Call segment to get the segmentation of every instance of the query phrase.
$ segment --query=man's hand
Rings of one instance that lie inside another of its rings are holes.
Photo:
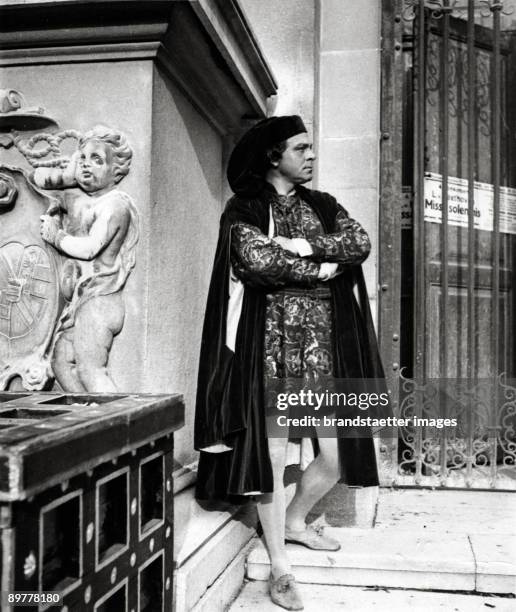
[[[277,236],[272,239],[282,248],[287,251],[295,255],[299,255],[298,249],[292,239],[282,236]]]
[[[41,219],[40,233],[43,239],[51,245],[56,246],[57,236],[60,228],[58,218],[53,216],[47,215],[43,215],[39,218]]]
[[[313,254],[312,248],[310,244],[306,239],[302,238],[296,238],[290,239],[283,236],[277,236],[272,239],[278,244],[285,250],[295,255],[302,257],[307,257]]]
[[[318,278],[324,282],[331,280],[337,276],[342,272],[338,270],[339,265],[338,263],[324,262],[322,264],[321,262]]]

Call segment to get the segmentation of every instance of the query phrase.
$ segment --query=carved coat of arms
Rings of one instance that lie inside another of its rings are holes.
[[[57,255],[40,237],[39,218],[51,206],[55,204],[55,200],[31,185],[24,171],[15,167],[0,166],[0,220],[0,389],[7,389],[13,377],[20,377],[24,388],[31,390],[40,390],[45,386],[51,373],[49,359],[47,354],[59,308],[59,263]]]

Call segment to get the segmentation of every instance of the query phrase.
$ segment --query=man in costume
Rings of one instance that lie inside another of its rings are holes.
[[[261,120],[242,137],[231,155],[227,176],[234,193],[223,212],[203,331],[196,407],[195,446],[200,452],[196,497],[201,500],[222,499],[238,503],[255,496],[271,565],[270,591],[273,602],[289,610],[303,609],[286,553],[285,540],[320,550],[338,550],[340,543],[305,525],[305,517],[314,504],[340,480],[349,485],[371,486],[379,484],[372,438],[359,437],[343,438],[315,436],[316,456],[304,472],[292,500],[286,509],[283,477],[286,459],[287,438],[267,437],[266,393],[277,380],[298,379],[309,381],[324,377],[360,379],[384,377],[360,264],[369,255],[370,243],[365,230],[328,194],[304,188],[303,184],[311,180],[315,157],[304,124],[297,115]]]

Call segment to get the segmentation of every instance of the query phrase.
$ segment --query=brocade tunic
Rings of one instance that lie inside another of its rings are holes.
[[[325,235],[320,221],[313,209],[296,194],[287,196],[273,194],[270,201],[274,225],[274,236],[306,239],[312,247],[313,254],[307,257],[299,257],[285,250],[254,226],[240,223],[233,226],[231,234],[231,260],[234,274],[246,284],[267,288],[264,348],[264,374],[266,386],[271,379],[304,378],[308,382],[333,375],[331,294],[328,282],[321,282],[318,277],[321,262],[335,262],[342,266],[361,263],[369,256],[370,242],[365,230],[342,209],[337,216],[338,233]]]

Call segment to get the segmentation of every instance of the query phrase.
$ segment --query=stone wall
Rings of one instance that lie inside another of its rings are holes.
[[[381,2],[377,0],[262,0],[239,0],[279,83],[277,101],[274,114],[300,114],[314,134],[314,147],[318,157],[313,186],[336,196],[339,201],[369,232],[374,248],[364,267],[374,319],[377,315],[379,162],[380,77],[380,46]]]
[[[317,0],[317,72],[316,148],[318,155],[317,172],[314,183],[321,189],[332,193],[354,218],[362,223],[371,237],[373,248],[370,256],[364,266],[373,315],[376,319],[377,304],[379,187],[380,48],[381,4],[379,0]]]
[[[115,341],[110,356],[109,368],[113,378],[121,391],[143,392],[144,388],[144,346],[141,340],[145,337],[144,292],[140,289],[146,286],[148,270],[144,255],[149,247],[149,222],[148,215],[150,180],[151,118],[149,111],[152,98],[152,63],[143,61],[131,62],[91,62],[74,64],[72,68],[57,64],[7,67],[2,69],[2,86],[22,91],[29,105],[43,106],[63,130],[73,129],[85,132],[98,123],[119,129],[126,134],[133,151],[133,158],[130,173],[120,184],[120,188],[130,194],[140,212],[141,233],[137,251],[137,264],[129,278],[124,294],[126,309],[125,322],[122,331]],[[15,147],[1,150],[1,162],[31,168]]]
[[[244,10],[254,32],[267,60],[271,66],[278,83],[278,94],[274,115],[297,114],[303,117],[308,128],[312,128],[314,117],[314,104],[315,84],[314,80],[315,56],[315,0],[242,0],[238,1]]]
[[[171,82],[166,80],[159,70],[154,68],[153,103],[151,201],[149,209],[149,227],[152,246],[149,265],[146,305],[147,335],[143,387],[147,391],[180,390],[184,394],[186,407],[185,426],[176,437],[175,458],[183,465],[193,461],[193,425],[197,372],[202,326],[208,288],[218,231],[222,193],[222,139],[199,114]]]

